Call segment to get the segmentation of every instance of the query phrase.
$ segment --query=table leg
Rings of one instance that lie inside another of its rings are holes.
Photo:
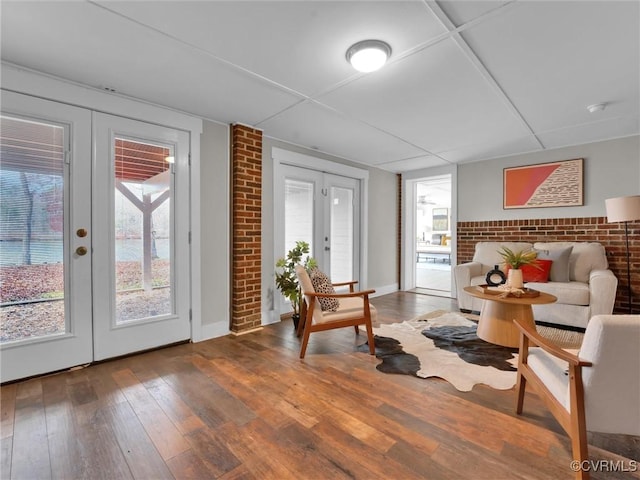
[[[488,342],[503,346],[517,348],[519,345],[519,331],[513,322],[516,319],[529,324],[535,329],[532,306],[527,304],[512,304],[502,303],[498,301],[485,300],[482,307],[480,318],[477,330],[478,337]]]

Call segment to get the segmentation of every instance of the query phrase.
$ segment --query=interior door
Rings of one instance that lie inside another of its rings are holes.
[[[0,160],[0,348],[1,382],[8,381],[88,363],[92,361],[92,265],[90,251],[92,238],[91,221],[91,116],[87,110],[14,93],[1,91]]]
[[[94,275],[94,359],[99,360],[189,339],[191,335],[190,321],[189,246],[189,133],[105,114],[94,113],[93,127],[96,150],[94,162],[93,216],[94,242],[94,265],[100,275]]]

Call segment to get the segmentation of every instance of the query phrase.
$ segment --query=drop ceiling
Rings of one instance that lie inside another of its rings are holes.
[[[263,130],[263,135],[394,172],[481,160],[639,134],[640,82],[640,2],[636,1],[202,1],[1,1],[1,53],[2,61],[94,87],[115,89],[116,94],[140,99],[219,122],[246,124]],[[390,61],[382,70],[367,74],[356,73],[346,61],[345,52],[354,42],[372,38],[386,41],[393,49]],[[606,110],[591,114],[586,106],[606,101]]]

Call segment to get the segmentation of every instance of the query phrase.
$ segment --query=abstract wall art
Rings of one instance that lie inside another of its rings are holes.
[[[554,207],[577,206],[583,205],[583,158],[526,166],[505,168],[503,172],[503,209]]]

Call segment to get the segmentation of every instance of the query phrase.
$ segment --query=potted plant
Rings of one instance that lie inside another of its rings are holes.
[[[309,251],[309,243],[302,241],[297,241],[295,247],[288,252],[285,258],[281,258],[277,260],[275,278],[276,285],[284,297],[288,299],[292,305],[293,311],[292,320],[293,318],[294,328],[297,328],[300,317],[302,294],[295,271],[295,266],[299,264],[304,266],[308,270],[318,265],[316,260],[308,255]]]
[[[523,289],[523,279],[521,267],[524,265],[532,265],[537,268],[541,268],[535,264],[537,253],[531,250],[515,252],[508,248],[503,246],[498,252],[503,259],[503,263],[510,266],[511,268],[508,273],[507,285],[513,288]]]

